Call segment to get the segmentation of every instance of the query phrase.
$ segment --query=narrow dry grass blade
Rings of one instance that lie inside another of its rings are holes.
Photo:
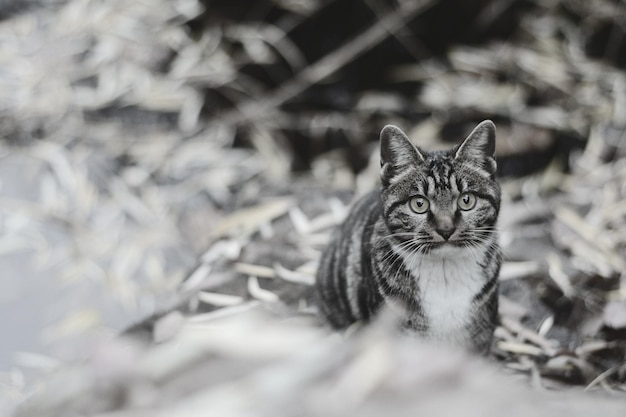
[[[568,275],[564,272],[563,267],[562,261],[556,253],[552,252],[547,255],[546,260],[548,264],[548,270],[550,278],[554,281],[561,290],[566,297],[571,298],[575,295],[575,291],[571,283]]]
[[[544,354],[553,355],[556,350],[556,344],[540,335],[526,328],[519,323],[509,319],[504,316],[501,320],[502,325],[523,340],[527,340],[540,348]]]
[[[243,297],[233,295],[216,293],[205,291],[201,291],[197,293],[198,299],[203,302],[218,307],[230,307],[240,305],[245,301]]]
[[[241,274],[255,276],[265,278],[275,278],[276,276],[275,270],[273,268],[264,266],[244,263],[239,262],[234,265],[235,271]]]
[[[234,234],[239,236],[246,235],[248,236],[258,231],[261,225],[287,213],[289,209],[293,204],[293,200],[289,197],[284,199],[279,199],[237,211],[226,218],[216,227],[214,233],[215,237],[222,237]]]
[[[586,386],[584,390],[588,391],[592,389],[603,382],[615,372],[620,368],[619,364],[608,369],[599,375],[595,378]]]
[[[541,356],[545,355],[544,350],[536,346],[530,344],[517,342],[498,341],[496,344],[497,348],[506,352],[522,355]]]
[[[289,214],[291,220],[297,233],[304,235],[310,233],[311,225],[309,220],[299,207],[296,206],[290,209]]]
[[[248,284],[247,286],[249,294],[254,298],[261,301],[272,303],[278,302],[280,299],[278,295],[268,290],[261,288],[259,282],[258,278],[254,276],[250,276],[248,279]]]
[[[501,280],[518,279],[531,277],[537,274],[542,271],[542,267],[540,263],[536,261],[525,261],[521,262],[506,262],[502,265],[499,278]]]
[[[290,282],[311,286],[315,284],[315,276],[310,274],[290,270],[277,263],[274,265],[274,269],[276,272],[276,276],[281,279]]]
[[[181,286],[181,290],[185,291],[189,291],[198,288],[205,280],[209,275],[212,269],[210,265],[206,264],[202,264],[192,272],[187,279],[183,282]]]
[[[208,313],[204,313],[195,315],[189,318],[189,323],[194,324],[194,323],[201,324],[207,322],[224,318],[243,313],[244,312],[258,308],[260,302],[256,300],[240,304],[236,306],[227,307],[218,309]]]

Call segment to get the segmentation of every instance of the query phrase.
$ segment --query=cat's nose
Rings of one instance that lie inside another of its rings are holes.
[[[437,228],[434,230],[447,241],[450,237],[455,231],[455,230],[454,226],[447,226],[443,227]]]

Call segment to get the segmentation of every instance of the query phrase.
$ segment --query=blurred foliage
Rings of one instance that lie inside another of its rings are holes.
[[[37,268],[58,268],[50,275],[67,287],[86,286],[110,302],[119,320],[74,311],[52,334],[100,322],[122,328],[130,319],[153,312],[163,297],[178,300],[177,284],[210,281],[212,294],[184,294],[188,314],[203,314],[199,306],[245,302],[251,298],[278,299],[296,310],[311,301],[295,290],[310,282],[321,247],[344,213],[351,195],[334,196],[334,188],[366,190],[377,184],[377,134],[385,123],[397,124],[427,150],[458,142],[480,120],[491,117],[498,126],[498,162],[507,204],[502,216],[503,246],[507,255],[504,322],[498,333],[498,357],[513,369],[575,383],[622,387],[624,380],[624,323],[616,319],[624,308],[624,177],[624,140],[626,128],[626,45],[623,2],[618,0],[393,0],[155,0],[147,1],[101,0],[9,1],[0,1],[0,153],[3,178],[0,197],[3,255],[27,249]],[[276,203],[263,200],[278,195],[289,197]],[[240,284],[250,271],[259,276]],[[92,299],[80,301],[91,308]]]

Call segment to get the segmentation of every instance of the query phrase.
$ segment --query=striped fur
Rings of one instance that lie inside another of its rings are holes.
[[[427,153],[415,147],[398,127],[386,126],[381,133],[381,172],[382,188],[372,192],[356,202],[342,226],[338,229],[322,257],[317,275],[316,287],[321,311],[334,328],[344,328],[358,321],[369,321],[385,304],[398,314],[401,328],[437,343],[459,345],[481,353],[489,350],[497,317],[498,297],[498,277],[501,261],[496,229],[500,203],[500,189],[495,177],[495,127],[491,121],[484,121],[459,145],[451,150]],[[427,200],[428,206],[419,205]]]

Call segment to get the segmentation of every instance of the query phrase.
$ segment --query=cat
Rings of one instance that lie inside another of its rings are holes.
[[[387,304],[398,316],[401,330],[434,342],[459,346],[485,355],[490,349],[498,316],[498,276],[502,260],[496,226],[500,208],[501,192],[496,178],[495,143],[495,125],[488,119],[476,126],[466,139],[450,150],[426,152],[415,146],[399,128],[392,125],[385,126],[380,133],[381,188],[366,195],[354,204],[343,224],[336,231],[321,258],[316,278],[316,291],[321,313],[334,328],[346,328],[358,321],[368,322]]]

